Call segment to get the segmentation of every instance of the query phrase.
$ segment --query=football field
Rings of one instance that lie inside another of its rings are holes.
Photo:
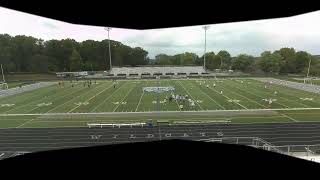
[[[245,123],[287,122],[318,121],[320,116],[320,95],[273,84],[265,83],[249,78],[218,78],[220,79],[168,80],[117,80],[115,84],[109,80],[93,80],[90,87],[83,81],[65,81],[63,85],[59,84],[11,96],[0,98],[0,128],[56,127],[77,127],[86,126],[90,123],[111,123],[144,122],[151,120],[163,120],[175,123],[208,123],[212,122]],[[143,87],[171,87],[175,88],[174,95],[185,99],[171,100],[172,92],[155,93],[157,92],[143,92]]]

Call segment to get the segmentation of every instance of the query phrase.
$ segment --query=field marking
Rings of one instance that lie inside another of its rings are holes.
[[[117,88],[119,89],[117,89],[113,92],[103,101],[93,108],[90,112],[93,112],[94,111],[104,103],[115,94],[118,90],[122,88],[126,83],[123,83],[122,85]]]
[[[13,110],[19,109],[35,102],[37,102],[43,99],[44,98],[46,97],[41,97],[41,98],[35,101],[30,101],[30,102],[25,104],[21,106],[17,106],[14,108],[3,112],[3,113],[7,113]],[[32,96],[29,98],[24,99],[26,100],[26,101],[30,99],[35,99],[33,98],[39,96],[38,94],[33,96]],[[50,94],[50,92],[54,91],[56,87],[53,87],[53,89],[48,91],[49,92],[47,92],[42,95],[49,94]],[[29,91],[31,94],[34,90],[33,91]],[[67,90],[68,89],[64,89],[63,91]],[[61,93],[59,92],[55,94]]]
[[[32,110],[30,110],[26,112],[31,112],[36,109],[40,108],[40,106],[37,106],[37,107],[30,109]]]
[[[313,107],[308,105],[298,102],[300,101],[298,101],[292,100],[284,97],[282,96],[279,98],[285,99],[285,100],[300,104],[301,105],[305,107]],[[284,89],[289,88],[291,87],[286,87],[280,86],[280,89],[279,86],[277,89],[280,91],[285,91],[283,90],[281,89],[283,88]],[[268,85],[272,87],[278,87],[276,86],[272,85]],[[279,91],[279,95],[282,94],[286,94],[281,92],[281,94]]]
[[[124,98],[119,102],[123,102],[130,93],[137,85],[133,86],[130,90],[129,92],[128,90],[128,92]],[[117,108],[122,104],[120,103],[119,103],[113,111],[114,112],[115,112]]]
[[[67,101],[53,108],[46,112],[47,113],[52,111],[58,108],[59,107],[60,107],[66,104],[67,103],[71,102],[71,101],[76,99],[80,97],[89,93],[90,91],[91,93],[91,90],[95,89],[100,86],[101,86],[101,84],[97,86],[88,91],[83,94],[79,96],[74,97]],[[80,90],[84,90],[82,89],[80,89],[77,91],[70,94],[73,94],[80,91]],[[84,88],[86,88],[85,86]]]
[[[183,112],[178,111],[159,111],[161,112],[155,111],[150,111],[150,108],[149,111],[141,112],[129,112],[125,113],[117,112],[107,112],[81,113],[47,113],[19,114],[4,114],[0,113],[0,117],[20,116],[47,116],[66,115],[96,115],[115,114],[131,114],[129,113],[135,114],[139,114],[156,113],[154,112],[161,113],[165,113],[163,114],[170,113],[182,113]],[[225,112],[248,112],[267,111],[288,111],[307,110],[320,110],[320,106],[319,108],[284,108],[264,109],[238,109],[214,110],[191,111],[183,111],[184,114],[185,113],[196,113]]]
[[[83,102],[88,102],[99,95],[112,87],[114,85],[110,85],[110,86],[104,89],[98,93],[91,97],[85,101]],[[82,105],[80,104],[78,105],[74,108],[69,111],[70,112],[74,111],[76,109]]]
[[[73,92],[67,94],[63,96],[58,98],[59,99],[61,99],[67,96],[75,94],[81,91],[82,90],[84,89],[82,88],[79,89]],[[53,108],[54,109],[50,109],[50,110],[45,113],[47,113],[55,109],[59,106],[63,105],[68,102],[72,100],[73,99],[75,98],[71,98],[70,100]]]
[[[298,113],[293,113],[287,112],[289,113],[284,113],[286,114],[299,115],[306,115],[304,114],[313,115],[320,115],[320,113],[302,113],[304,112]]]
[[[228,97],[228,96],[221,94],[222,95],[229,99],[232,103],[233,102],[246,109],[249,109],[247,107],[235,101],[231,101],[233,100]],[[239,94],[234,92],[234,91],[227,89],[229,88],[223,87],[223,85],[220,86],[225,90],[226,88],[227,90],[228,91],[233,94],[235,94],[239,96],[243,96]],[[250,102],[251,100],[245,97],[243,97],[249,100]],[[213,80],[208,80],[210,82]],[[255,101],[253,102],[257,104]],[[211,86],[210,89],[212,89]],[[218,93],[217,90],[216,92]],[[260,105],[259,102],[258,104]],[[214,81],[216,81],[215,79]],[[226,79],[225,81],[227,81]]]
[[[202,110],[204,110],[201,106],[193,97],[186,88],[182,85],[180,81],[178,81],[179,85],[189,94],[192,99],[194,99],[194,100]]]
[[[282,115],[285,117],[286,117],[295,122],[299,122],[299,121],[283,113],[279,113]]]
[[[135,111],[136,113],[141,102],[141,100],[143,96],[145,93],[145,92],[144,90],[140,97],[139,101],[136,107]],[[147,87],[148,83],[148,81],[146,85]]]
[[[268,108],[268,107],[260,103],[255,100],[240,94],[234,91],[231,91],[236,94],[237,94],[237,95],[242,97],[254,103],[264,107],[267,108]],[[235,86],[230,85],[229,87],[232,86],[234,88],[236,88],[243,91],[243,90]],[[251,94],[250,92],[249,94]]]
[[[141,100],[145,92],[143,91],[142,95],[141,95],[138,103],[136,107],[135,111],[136,113],[141,102]]]
[[[9,96],[12,96],[16,97],[23,96],[33,94],[32,92],[34,91],[46,89],[46,90],[46,91],[41,92],[44,93],[51,93],[49,92],[54,91],[54,88],[53,87],[58,84],[51,84],[51,85],[43,87],[42,87],[28,91],[22,92],[17,93],[19,94],[15,94],[7,96],[0,96],[1,99],[4,98],[6,102],[7,101],[11,101],[11,98],[13,98]],[[37,95],[34,95],[23,100],[27,100],[26,101],[30,99],[34,99],[32,98],[39,96],[39,94],[35,94]],[[45,88],[49,88],[47,89]]]
[[[245,109],[249,109],[243,105],[239,104],[241,103],[235,102],[233,103],[235,103],[244,108]],[[233,100],[231,99],[227,96],[223,94],[221,94],[223,96],[229,100]],[[210,87],[208,88],[214,91],[218,94],[220,94],[219,92],[215,90]]]
[[[180,108],[180,103],[179,105],[178,101],[174,100],[172,101],[176,101],[175,102],[177,106],[177,110],[181,109]],[[172,81],[167,81],[167,82],[169,86],[173,86],[174,87],[176,85],[172,85],[171,82]],[[167,111],[168,111],[168,110],[167,109]]]
[[[197,117],[189,118],[185,117],[177,118],[170,118],[170,120],[183,120],[186,118],[188,119],[184,121],[195,120],[227,120],[248,118],[250,119],[257,118],[261,118],[265,119],[270,118],[281,118],[279,117],[287,118],[287,117],[280,114],[281,115],[261,116],[246,116],[234,117],[236,116],[230,117],[209,117],[195,118]],[[113,120],[115,119],[108,120],[104,119],[98,120],[93,120],[93,122],[109,122],[107,123],[114,122],[135,122],[140,121],[138,122],[145,121],[147,120],[142,118],[145,118],[143,117],[140,119],[132,120],[122,119],[118,120],[120,119]],[[69,123],[76,122],[74,123],[80,122],[78,123],[86,122],[87,124],[88,120],[63,120],[59,121],[51,120],[40,120],[42,121],[37,121],[37,123]],[[162,120],[160,116],[159,120]]]
[[[21,124],[14,128],[19,128],[26,124],[35,120],[36,119],[32,119],[30,120],[29,120]]]
[[[304,94],[306,93],[310,93],[311,92],[303,91],[304,93],[300,93],[299,92],[300,89],[297,89],[293,88],[280,85],[276,84],[270,84],[269,82],[269,87],[270,85],[273,89],[277,89],[279,91],[285,91],[286,89],[293,91],[294,91],[294,93],[298,95],[298,94],[301,95],[305,96],[308,94]],[[282,96],[278,96],[281,98],[287,101],[291,101],[292,102],[297,103],[305,107],[312,107],[312,106],[302,103],[298,101],[289,99]],[[255,80],[256,81],[260,83],[264,83],[263,82]],[[282,92],[280,93],[278,94],[286,94]],[[311,97],[315,97],[317,96],[313,96]],[[292,97],[296,98],[295,96]],[[268,89],[269,91],[271,90],[269,89]],[[318,104],[319,103],[315,102],[316,103]]]
[[[227,109],[221,105],[213,99],[205,92],[200,88],[199,88],[201,92],[212,100],[212,101],[223,109]]]
[[[292,108],[288,106],[278,102],[273,102],[287,108]],[[263,94],[267,94],[269,97],[269,93],[266,92],[261,90],[261,91],[256,88],[252,88],[260,92],[263,92]],[[249,91],[247,92],[258,97],[263,98],[261,99],[266,98],[259,95],[251,93]],[[239,82],[236,81],[236,83],[240,84],[239,83]]]

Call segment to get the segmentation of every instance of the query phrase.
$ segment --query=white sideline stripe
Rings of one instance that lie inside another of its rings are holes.
[[[97,115],[116,114],[130,114],[158,113],[165,113],[163,114],[172,113],[182,113],[179,111],[159,111],[161,112],[156,111],[152,111],[148,110],[150,111],[140,112],[128,112],[124,113],[120,112],[105,112],[85,113],[43,113],[23,114],[0,114],[0,117],[15,116],[45,116],[64,115]],[[190,111],[183,111],[183,113],[199,113],[218,112],[245,112],[264,111],[288,111],[307,110],[320,110],[320,108],[282,108],[278,109],[276,108],[274,109],[248,109],[228,110],[210,110]]]
[[[191,98],[195,100],[192,96],[186,88],[185,90],[185,87],[180,83],[182,82],[178,81],[179,85],[189,94]],[[200,104],[196,101],[195,101],[202,110],[203,110],[203,109]]]
[[[116,92],[123,87],[125,83],[123,83],[120,87],[113,92],[103,101],[96,106],[94,106],[96,107],[89,112],[93,112],[94,111],[104,103],[116,93],[114,92]]]
[[[5,153],[1,153],[0,156],[0,158],[5,155]]]
[[[110,85],[110,86],[104,89],[97,94],[91,97],[84,102],[89,102],[89,101],[102,93],[112,87],[112,85]],[[78,105],[74,108],[69,111],[70,112],[71,112],[81,106],[81,104]]]
[[[87,123],[87,124],[89,127],[94,126],[131,126],[140,125],[144,125],[147,123]]]
[[[123,102],[123,100],[127,99],[126,98],[130,93],[137,85],[136,85],[129,90],[131,91],[128,91],[128,93],[126,95],[120,102]],[[114,112],[115,112],[117,108],[122,104],[120,103],[119,103],[113,111]]]

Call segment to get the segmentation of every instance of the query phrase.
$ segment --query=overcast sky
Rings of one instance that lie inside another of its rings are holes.
[[[268,20],[252,21],[211,25],[207,33],[207,51],[212,51],[217,52],[223,49],[229,51],[233,57],[241,53],[245,53],[257,56],[262,52],[266,50],[272,51],[284,47],[293,47],[297,50],[304,50],[314,54],[320,54],[320,11],[310,13],[286,18]],[[202,55],[204,50],[204,31],[201,26],[193,26],[189,27],[145,30],[133,30],[114,28],[110,31],[110,38],[130,46],[140,46],[149,52],[149,57],[153,58],[156,54],[163,53],[171,55],[186,52],[193,52]],[[90,39],[99,41],[107,38],[107,33],[103,27],[79,25],[72,24],[6,9],[0,7],[0,34],[6,33],[13,36],[18,35],[25,35],[40,38],[45,40],[71,38],[79,42]]]

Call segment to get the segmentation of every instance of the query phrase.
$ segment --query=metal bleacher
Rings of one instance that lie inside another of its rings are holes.
[[[184,75],[201,74],[206,73],[202,66],[153,66],[151,67],[113,67],[110,73],[111,74],[120,75],[124,75],[129,76],[134,74],[139,76],[148,74],[148,75],[152,76],[157,75]]]

